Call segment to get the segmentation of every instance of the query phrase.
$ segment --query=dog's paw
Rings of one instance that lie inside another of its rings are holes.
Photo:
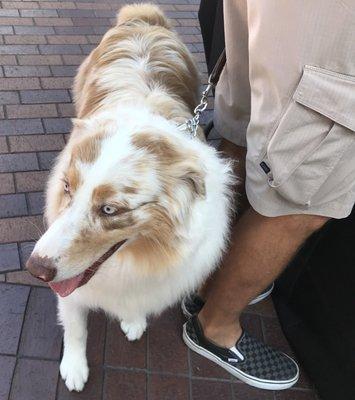
[[[123,320],[122,320],[120,324],[122,330],[125,334],[128,340],[132,341],[140,339],[146,329],[147,325],[146,321],[145,320],[133,322],[127,322]]]
[[[87,363],[86,357],[80,356],[73,354],[68,355],[64,355],[60,365],[60,370],[61,376],[70,392],[74,390],[78,392],[82,391],[88,379],[89,373],[89,369]]]

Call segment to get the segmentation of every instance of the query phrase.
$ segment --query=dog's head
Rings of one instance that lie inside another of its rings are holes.
[[[158,268],[164,265],[173,265],[181,255],[181,242],[187,229],[192,204],[205,196],[204,172],[194,145],[171,125],[158,117],[151,117],[145,122],[135,120],[139,117],[129,115],[122,124],[115,119],[101,118],[74,121],[74,128],[69,142],[59,158],[49,181],[47,192],[46,217],[49,227],[37,243],[27,265],[28,270],[40,279],[50,282],[51,287],[64,297],[88,281],[104,261],[115,253],[114,257],[133,257],[140,268]]]

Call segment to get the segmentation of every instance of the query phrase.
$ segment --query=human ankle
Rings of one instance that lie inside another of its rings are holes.
[[[210,341],[221,347],[230,348],[234,346],[242,334],[242,330],[239,322],[233,321],[223,322],[219,322],[219,323],[206,319],[202,312],[198,315],[198,319],[200,323],[205,337]]]

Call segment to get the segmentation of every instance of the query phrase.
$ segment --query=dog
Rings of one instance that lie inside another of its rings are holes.
[[[45,216],[49,228],[37,243],[26,266],[31,274],[48,283],[58,297],[58,316],[64,330],[64,349],[60,372],[69,390],[82,391],[87,380],[89,372],[86,356],[86,319],[89,309],[99,309],[120,321],[120,325],[128,340],[138,340],[147,327],[147,316],[157,315],[202,284],[218,263],[227,243],[234,179],[231,163],[222,157],[201,138],[191,137],[178,126],[191,117],[197,101],[199,82],[196,66],[188,50],[171,28],[168,20],[158,7],[148,4],[124,6],[118,14],[116,26],[109,30],[79,68],[74,85],[74,95],[77,118],[73,120],[73,128],[67,144],[56,161],[47,186]]]

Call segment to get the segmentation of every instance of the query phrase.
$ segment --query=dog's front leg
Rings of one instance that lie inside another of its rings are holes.
[[[64,346],[63,357],[60,366],[60,370],[61,376],[70,391],[82,391],[88,378],[89,372],[86,355],[87,327],[87,318],[88,310],[68,298],[58,298],[59,319],[63,326],[64,330]]]

